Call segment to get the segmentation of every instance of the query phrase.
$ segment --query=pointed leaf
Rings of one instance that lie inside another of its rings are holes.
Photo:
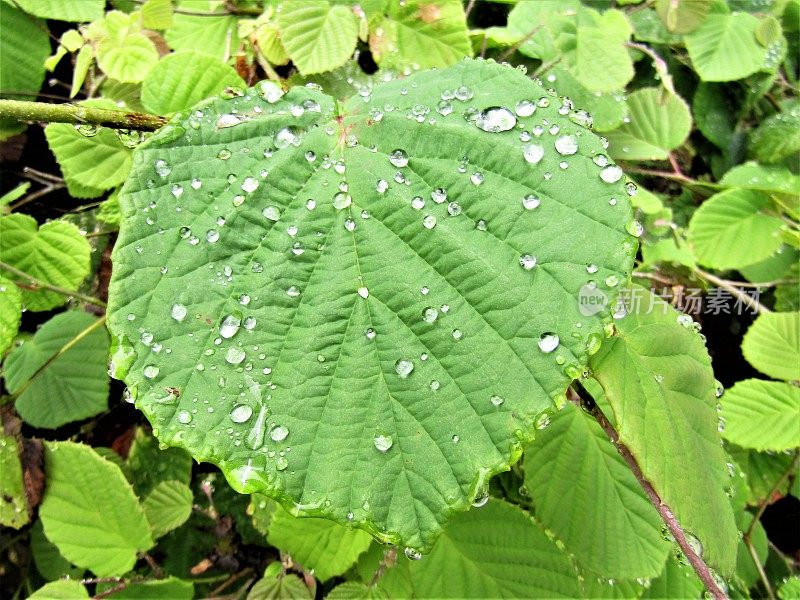
[[[705,548],[704,558],[725,575],[733,571],[738,537],[731,506],[725,493],[729,478],[721,447],[716,410],[715,382],[708,355],[701,339],[693,328],[680,323],[686,319],[665,302],[642,288],[632,288],[639,300],[639,308],[617,322],[618,334],[602,346],[591,362],[596,378],[601,384],[612,407],[620,439],[628,447],[640,466],[643,474],[666,504],[670,506],[683,528],[696,536]]]
[[[37,228],[36,220],[27,215],[17,213],[0,218],[0,261],[5,262],[42,282],[60,287],[67,290],[76,290],[89,273],[89,263],[90,247],[88,242],[75,225],[64,221],[50,221]],[[63,294],[45,290],[26,290],[22,289],[22,302],[29,311],[44,311],[63,305],[67,299]],[[19,282],[28,285],[26,281]]]
[[[99,577],[121,575],[133,568],[137,552],[149,549],[152,545],[149,528],[144,513],[127,481],[118,467],[97,455],[90,447],[70,442],[46,442],[45,457],[47,484],[40,510],[40,516],[47,536],[67,559],[75,564],[90,569]],[[96,540],[97,544],[87,544],[85,540]]]
[[[4,365],[6,384],[12,394],[17,395],[15,406],[23,420],[36,427],[55,428],[67,423],[96,415],[107,408],[109,381],[106,371],[109,342],[108,334],[96,317],[83,312],[71,311],[56,315],[41,327],[32,338],[12,350]]]
[[[795,381],[800,380],[800,312],[786,312],[784,313],[762,313],[750,327],[747,331],[742,342],[742,351],[746,359],[758,370],[771,377],[788,381]]]
[[[536,515],[548,529],[552,530],[582,567],[605,578],[628,579],[656,577],[661,571],[671,546],[661,536],[661,520],[630,470],[599,425],[572,404],[567,404],[525,451],[525,484],[536,507]]]
[[[535,418],[582,372],[610,317],[608,306],[587,313],[578,303],[581,288],[592,278],[612,301],[631,266],[636,241],[625,229],[632,217],[621,169],[593,159],[604,151],[600,138],[560,114],[556,101],[519,120],[526,129],[546,121],[561,126],[560,135],[525,144],[510,126],[510,109],[489,112],[490,123],[464,120],[462,111],[520,104],[523,115],[547,92],[516,69],[481,61],[465,61],[455,66],[374,87],[369,103],[356,96],[336,116],[331,97],[301,86],[274,103],[277,87],[268,82],[240,97],[203,104],[199,130],[186,123],[199,118],[194,110],[181,116],[137,151],[135,171],[120,196],[124,222],[115,249],[109,308],[110,327],[134,362],[124,378],[164,443],[184,447],[198,459],[218,463],[238,491],[267,493],[303,515],[323,516],[364,528],[385,540],[420,548],[430,547],[449,515],[470,505],[490,476],[519,458],[522,442],[533,436]],[[423,105],[433,112],[447,88],[470,100],[452,100],[458,112],[429,121],[406,118]]]

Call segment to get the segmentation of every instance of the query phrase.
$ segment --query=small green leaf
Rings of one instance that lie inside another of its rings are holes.
[[[93,416],[107,409],[109,383],[106,368],[109,345],[108,334],[95,317],[84,312],[70,311],[55,316],[42,326],[31,339],[11,351],[4,365],[6,384],[11,393],[17,395],[15,406],[23,420],[37,427],[55,428],[67,423]]]
[[[694,213],[689,224],[689,240],[699,263],[717,269],[731,269],[753,264],[769,257],[780,248],[783,242],[778,234],[783,222],[777,217],[765,214],[761,211],[770,205],[769,197],[761,192],[737,188],[718,193],[707,200]],[[742,239],[748,239],[747,245],[742,243]]]
[[[618,128],[605,134],[609,141],[609,152],[615,159],[636,160],[663,160],[667,158],[670,151],[683,144],[691,131],[692,119],[687,103],[678,96],[657,88],[642,88],[628,95],[629,119]]]
[[[771,497],[774,492],[784,495],[789,492],[789,481],[785,482],[775,490],[775,483],[789,468],[793,459],[792,454],[769,452],[759,452],[741,448],[728,442],[727,451],[746,478],[747,495],[744,499],[747,504],[756,505],[762,501]]]
[[[72,563],[90,569],[99,577],[123,575],[135,565],[137,552],[149,549],[153,543],[144,513],[127,481],[118,467],[97,455],[90,447],[70,442],[45,442],[45,457],[47,484],[40,510],[40,516],[47,536]],[[87,544],[86,540],[102,541],[102,545]]]
[[[704,544],[706,561],[726,575],[734,570],[737,532],[731,507],[725,492],[730,481],[720,443],[715,393],[715,381],[708,354],[700,337],[692,327],[680,324],[685,318],[660,298],[641,288],[632,288],[639,299],[638,309],[617,322],[618,333],[601,347],[591,360],[590,364],[611,405],[621,442],[628,447],[640,466],[644,476],[674,513],[685,530],[692,532]]]
[[[318,73],[338,67],[345,63],[355,50],[358,34],[358,27],[355,15],[350,7],[337,4],[332,5],[326,0],[293,0],[282,5],[277,17],[282,42],[289,56],[302,74]]]
[[[572,404],[567,404],[537,436],[524,455],[525,484],[536,507],[537,518],[560,539],[582,567],[606,578],[628,579],[656,577],[661,571],[670,546],[661,536],[661,520],[630,470],[599,425]]]
[[[372,541],[371,536],[363,531],[346,527],[325,519],[307,518],[296,518],[281,508],[278,508],[271,519],[268,537],[270,543],[288,553],[307,569],[314,569],[315,574],[323,583],[332,577],[343,574],[357,561],[359,555],[367,549]]]
[[[139,497],[147,497],[161,482],[172,481],[177,481],[188,485],[191,480],[192,459],[185,451],[179,448],[172,448],[160,449],[158,440],[141,427],[137,427],[135,432],[133,442],[129,451],[127,463],[131,471],[134,487]]]
[[[186,50],[192,50],[207,54],[221,60],[228,60],[233,50],[233,44],[237,43],[237,18],[231,15],[211,16],[204,16],[175,14],[173,18],[173,25],[165,33],[165,38],[170,47],[175,51]],[[197,11],[196,7],[192,8]]]
[[[17,334],[21,318],[22,304],[22,297],[20,289],[11,281],[0,275],[0,358],[12,344]]]
[[[518,2],[508,15],[508,27],[511,32],[526,40],[519,48],[521,54],[547,62],[562,58],[563,47],[568,39],[573,50],[576,32],[575,13],[585,10],[577,0],[538,0],[534,2]]]
[[[764,120],[752,134],[750,140],[750,152],[755,158],[764,163],[775,163],[796,154],[800,149],[800,102],[794,102],[782,112],[775,114]]]
[[[419,561],[406,561],[402,556],[398,558],[399,564],[387,572],[379,583],[380,587],[392,583],[391,579],[403,576],[403,570],[409,574],[414,598],[578,598],[582,596],[576,570],[568,557],[545,532],[543,528],[520,508],[499,500],[489,499],[485,506],[460,514],[452,520],[430,554]]]
[[[28,523],[30,519],[28,511],[24,482],[17,441],[14,437],[0,432],[0,471],[2,475],[0,482],[0,523],[4,526],[19,529]]]
[[[84,585],[78,581],[70,580],[60,580],[45,584],[28,597],[33,600],[78,600],[90,597]]]
[[[388,600],[389,596],[384,592],[378,588],[370,587],[360,582],[347,581],[335,587],[325,596],[326,600],[354,600],[384,599]]]
[[[276,23],[272,22],[269,22],[259,25],[255,32],[256,42],[258,49],[265,58],[272,64],[281,65],[286,64],[289,60],[289,56],[281,40],[279,29]]]
[[[721,399],[722,415],[725,425],[723,433],[724,438],[742,447],[763,451],[782,451],[800,446],[800,430],[797,426],[797,418],[800,413],[800,388],[784,382],[767,381],[755,379],[748,379],[736,383]]]
[[[453,64],[463,57],[472,55],[472,47],[468,36],[463,4],[458,0],[440,0],[430,3],[419,0],[410,0],[404,3],[391,2],[380,25],[373,28],[370,37],[370,47],[377,62],[383,66],[406,67],[413,64],[421,68],[443,67]]]
[[[45,23],[31,17],[7,3],[2,3],[2,25],[0,29],[0,90],[3,98],[23,100],[30,100],[32,96],[25,94],[13,95],[5,91],[16,91],[26,93],[37,94],[41,87],[45,74],[44,62],[50,52],[50,45]],[[27,125],[11,119],[0,119],[0,140],[25,130]]]
[[[76,58],[73,74],[73,78],[70,90],[70,98],[74,98],[79,92],[83,85],[94,57],[94,49],[89,45],[84,45],[80,50]]]
[[[765,67],[767,49],[756,40],[756,32],[759,22],[752,14],[738,12],[733,14],[719,13],[710,14],[700,27],[685,37],[686,46],[695,69],[703,81],[729,81],[741,79],[756,72]]]
[[[311,592],[300,577],[291,573],[272,573],[268,567],[267,572],[265,572],[264,577],[256,582],[247,595],[247,600],[311,600],[313,596]],[[279,563],[272,563],[272,565],[279,565]]]
[[[737,114],[740,101],[728,93],[728,89],[724,84],[701,82],[697,88],[693,100],[693,113],[698,128],[704,136],[722,150],[728,150],[737,125]]]
[[[746,359],[757,369],[770,377],[787,381],[800,381],[800,312],[784,312],[782,313],[761,313],[747,331],[742,342],[742,351]]]
[[[116,187],[126,179],[131,167],[131,150],[123,145],[113,129],[102,127],[95,127],[83,132],[71,124],[51,123],[44,130],[49,145],[59,163],[71,195],[81,198],[100,196],[103,191]],[[99,102],[87,102],[86,105],[104,108],[115,108],[108,100]]]
[[[27,215],[17,213],[0,218],[0,261],[7,263],[44,283],[54,285],[70,291],[77,290],[89,272],[90,245],[75,225],[60,220],[47,222],[37,229],[36,220]],[[22,289],[22,300],[25,307],[33,311],[44,311],[63,305],[67,298],[62,294],[45,290],[28,290]],[[29,282],[21,281],[24,285]]]
[[[143,505],[146,517],[151,527],[154,538],[160,538],[165,534],[181,526],[191,515],[193,497],[191,490],[187,484],[180,481],[172,480],[159,482],[144,500]]]
[[[577,27],[576,46],[573,71],[579,81],[591,91],[602,92],[611,92],[622,89],[632,78],[634,73],[632,60],[622,41],[613,33],[598,27]]]
[[[89,22],[102,18],[106,0],[13,0],[17,5],[25,11],[39,18],[73,22]],[[3,6],[5,21],[7,6]]]
[[[532,108],[548,92],[516,69],[488,62],[467,60],[447,69],[425,72],[373,87],[369,103],[358,95],[335,111],[333,99],[313,89],[296,86],[279,99],[280,89],[267,81],[235,98],[217,99],[185,113],[136,151],[136,168],[120,196],[124,223],[115,248],[108,323],[133,362],[124,377],[163,443],[187,448],[195,458],[219,464],[234,488],[245,493],[262,492],[303,513],[363,528],[384,540],[424,550],[432,545],[448,516],[472,503],[490,477],[519,458],[523,441],[535,433],[535,421],[583,370],[611,318],[608,306],[587,315],[578,300],[589,278],[613,301],[631,269],[636,240],[628,231],[633,218],[621,169],[609,161],[600,138],[559,112],[560,103]],[[530,128],[544,121],[561,127],[559,136],[522,143],[514,123]],[[421,105],[437,117],[435,125],[416,117]],[[448,114],[434,113],[439,102],[451,102]],[[441,100],[446,89],[465,99]],[[465,110],[474,110],[473,123],[462,118]],[[155,342],[172,352],[152,352]]]
[[[5,207],[26,194],[31,186],[31,182],[23,182],[0,197],[0,207]]]
[[[232,67],[209,55],[194,51],[183,51],[170,54],[161,59],[145,80],[142,87],[141,100],[148,111],[164,115],[187,109],[202,100],[222,92],[228,87],[243,88],[245,84]]]
[[[713,0],[656,0],[655,7],[658,14],[662,21],[669,31],[680,34],[684,34],[692,32],[700,26],[706,18],[713,4]]]
[[[159,58],[158,53],[152,41],[142,33],[134,31],[119,39],[108,37],[101,40],[97,48],[97,59],[98,65],[103,72],[111,78],[121,82],[136,83],[142,82],[150,71],[156,64]]]

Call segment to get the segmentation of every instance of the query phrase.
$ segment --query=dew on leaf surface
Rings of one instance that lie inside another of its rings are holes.
[[[374,439],[374,444],[377,450],[382,453],[387,452],[391,448],[393,444],[393,440],[391,436],[387,435],[377,435]]]
[[[253,410],[251,406],[245,404],[241,404],[234,407],[230,413],[229,418],[235,423],[243,423],[247,421],[253,414]]]
[[[560,339],[558,335],[552,332],[545,332],[540,335],[538,342],[538,347],[542,352],[549,353],[555,350],[558,346],[560,342]]]
[[[172,305],[171,314],[172,318],[179,322],[184,320],[187,315],[187,308],[182,304],[177,303]]]
[[[398,359],[395,364],[395,370],[398,375],[402,378],[407,378],[411,374],[415,367],[413,362],[407,359]]]
[[[495,133],[507,131],[513,128],[517,122],[516,117],[512,111],[505,107],[493,106],[485,109],[475,114],[472,118],[472,122],[480,129],[487,132]]]

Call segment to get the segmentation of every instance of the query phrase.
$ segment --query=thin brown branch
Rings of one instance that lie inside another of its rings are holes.
[[[27,281],[27,286],[25,283],[14,281],[19,286],[33,291],[42,289],[47,290],[97,306],[105,308],[106,304],[102,300],[83,294],[79,292],[70,290],[51,284],[42,281],[4,262],[0,262],[0,270],[10,273]]]
[[[498,57],[497,62],[502,62],[506,60],[523,45],[528,41],[544,26],[541,22],[535,26],[517,42],[501,55]]]
[[[689,542],[680,524],[669,506],[664,503],[649,481],[645,478],[637,461],[627,446],[622,443],[616,430],[598,406],[594,405],[588,412],[592,415],[612,442],[633,473],[651,503],[656,509],[694,570],[711,596],[716,600],[727,600],[727,595],[720,587],[703,558],[696,553]],[[580,400],[573,397],[572,401],[580,406]]]
[[[740,302],[758,314],[772,312],[753,297],[744,292],[731,282],[716,276],[701,269],[696,267],[694,271],[697,275],[724,290],[728,292]]]

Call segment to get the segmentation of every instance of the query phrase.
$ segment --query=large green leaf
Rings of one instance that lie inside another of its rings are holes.
[[[4,365],[6,384],[10,393],[17,395],[15,406],[23,420],[37,427],[55,428],[67,423],[96,415],[106,409],[109,386],[106,365],[109,347],[108,334],[96,318],[87,313],[71,311],[56,315],[41,327],[35,335],[10,353]]]
[[[379,25],[373,28],[370,37],[370,46],[373,55],[382,66],[407,67],[411,65],[423,68],[429,68],[447,66],[472,53],[472,48],[467,32],[467,27],[463,4],[458,0],[440,0],[435,3],[429,3],[419,0],[410,0],[404,3],[394,2],[388,3],[386,13]]]
[[[780,451],[800,446],[800,430],[797,419],[800,414],[800,388],[784,382],[765,381],[756,379],[747,379],[734,385],[722,398],[722,417],[725,423],[723,437],[740,446],[761,451],[767,450]]]
[[[761,45],[756,38],[756,33],[759,23],[758,19],[751,14],[738,12],[730,14],[719,12],[708,15],[700,27],[685,37],[686,46],[693,65],[703,81],[728,81],[741,79],[766,67],[768,49]]]
[[[333,577],[342,574],[349,569],[369,546],[372,540],[371,536],[362,531],[345,527],[326,519],[296,518],[279,507],[271,519],[268,538],[271,544],[287,552],[306,569],[313,569],[317,578],[324,582]]]
[[[800,176],[794,174],[787,168],[776,166],[764,166],[752,161],[737,166],[726,172],[720,182],[723,185],[763,191],[772,194],[785,194],[790,197],[800,194]]]
[[[753,133],[750,139],[750,151],[758,160],[767,163],[774,163],[796,154],[800,151],[800,102],[794,102],[783,111],[765,119]]]
[[[728,269],[742,267],[756,263],[769,257],[784,243],[778,234],[783,222],[777,217],[765,214],[760,210],[769,207],[770,199],[766,194],[757,191],[735,188],[718,193],[704,202],[693,214],[689,224],[689,241],[699,262],[704,265],[719,269]],[[748,244],[741,243],[745,238]]]
[[[30,519],[28,508],[22,469],[17,441],[13,436],[0,432],[0,471],[3,475],[0,481],[0,522],[3,526],[18,529],[27,524]]]
[[[609,141],[609,152],[615,158],[627,160],[662,160],[667,158],[669,152],[682,144],[691,132],[692,119],[688,106],[680,97],[658,88],[643,88],[632,93],[628,97],[629,118],[619,128],[605,134]]]
[[[725,493],[729,479],[721,446],[716,409],[715,381],[709,358],[701,338],[693,328],[682,324],[686,319],[661,299],[640,288],[633,288],[633,300],[638,299],[638,308],[617,322],[618,333],[592,357],[591,364],[611,406],[621,442],[627,446],[640,465],[643,475],[672,509],[682,526],[702,541],[707,561],[725,574],[731,573],[735,563],[737,532],[730,504]]]
[[[21,318],[22,304],[22,295],[20,289],[11,281],[0,275],[0,357],[11,346],[17,334]]]
[[[265,572],[264,577],[256,582],[247,595],[247,600],[311,600],[313,595],[302,579],[294,574],[281,571],[279,563],[271,563]]]
[[[47,19],[75,22],[87,22],[102,18],[106,0],[13,0],[17,5],[25,11],[35,16]],[[4,21],[8,7],[2,6]]]
[[[666,598],[700,598],[704,588],[702,583],[680,553],[676,551],[677,555],[667,561],[664,571],[659,577],[652,580],[642,596],[645,599],[662,600]]]
[[[751,326],[746,333],[742,342],[742,351],[745,357],[756,369],[773,378],[794,381],[800,380],[800,312],[787,312],[783,313],[762,313]]]
[[[278,17],[281,39],[289,56],[302,74],[318,73],[339,67],[347,61],[354,51],[358,37],[358,26],[356,18],[350,7],[338,4],[331,4],[326,0],[295,0],[282,4]]]
[[[37,229],[36,220],[27,215],[16,213],[0,218],[0,261],[7,263],[42,282],[60,287],[67,290],[76,290],[89,273],[90,245],[76,225],[60,220],[47,222]],[[22,289],[22,302],[28,310],[37,311],[49,310],[64,304],[67,298],[62,294],[46,290],[30,290]],[[20,281],[21,284],[28,285],[28,281]]]
[[[566,555],[532,518],[520,508],[499,500],[490,499],[483,507],[458,515],[448,526],[431,553],[420,560],[411,562],[404,560],[385,575],[378,586],[390,588],[396,584],[392,579],[403,578],[405,570],[415,598],[575,598],[583,596],[576,570]]]
[[[75,564],[89,569],[100,577],[122,575],[134,566],[137,552],[149,549],[152,545],[149,528],[142,509],[119,467],[101,457],[86,445],[69,442],[46,442],[45,457],[47,484],[40,510],[40,515],[47,538],[55,544],[66,558]],[[96,540],[88,545],[87,540]]]
[[[661,536],[661,520],[645,496],[639,484],[606,435],[594,420],[569,403],[552,420],[525,451],[525,484],[536,508],[536,516],[565,543],[567,551],[574,555],[582,567],[607,578],[629,579],[655,577],[661,572],[670,546]]]
[[[373,88],[369,103],[356,96],[336,115],[332,99],[311,88],[295,88],[276,102],[277,87],[267,82],[238,98],[216,100],[179,117],[137,151],[134,171],[120,197],[124,219],[114,253],[115,269],[110,289],[109,325],[134,364],[120,372],[163,443],[187,448],[197,459],[218,463],[238,491],[266,491],[296,513],[330,518],[367,529],[384,540],[429,548],[447,517],[480,496],[488,478],[517,459],[541,412],[550,409],[599,344],[610,308],[587,311],[578,302],[590,279],[613,301],[618,282],[627,278],[636,244],[629,232],[631,211],[621,170],[607,161],[601,139],[559,113],[560,107],[541,87],[515,69],[484,61],[466,61],[446,70],[423,73]],[[561,128],[524,143],[512,123],[528,130],[546,121]],[[474,111],[473,123],[462,118],[463,111]],[[441,100],[454,92],[467,100]]]
[[[45,73],[44,61],[50,53],[50,46],[45,24],[16,9],[13,5],[2,3],[2,26],[0,32],[0,96],[13,99],[30,100],[28,93],[37,94],[42,84]],[[25,130],[26,125],[13,120],[0,119],[0,140]],[[23,93],[18,95],[7,93],[11,91]]]
[[[131,168],[131,149],[122,144],[114,130],[102,127],[98,128],[89,126],[89,130],[78,129],[74,125],[62,123],[51,123],[44,130],[49,145],[59,164],[71,195],[80,198],[96,197],[102,195],[103,191],[117,186],[125,180]],[[104,108],[114,108],[114,104],[107,101],[94,102],[89,105]]]
[[[100,39],[96,50],[97,64],[107,76],[122,83],[138,83],[143,81],[160,58],[154,42],[136,27],[124,22],[125,17],[114,18],[120,13],[113,11],[106,18],[108,34]]]

